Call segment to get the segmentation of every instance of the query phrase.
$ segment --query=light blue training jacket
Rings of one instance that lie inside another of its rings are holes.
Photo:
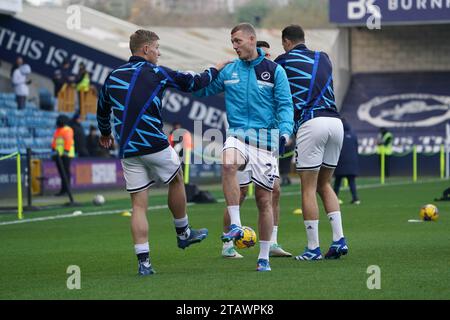
[[[258,59],[247,61],[237,59],[223,68],[216,79],[207,87],[195,92],[195,96],[211,96],[225,91],[225,100],[228,125],[227,136],[236,136],[245,142],[263,148],[267,145],[270,150],[278,150],[278,137],[282,135],[290,136],[293,131],[293,103],[288,80],[285,70],[279,65],[272,61],[265,58],[263,49],[258,48]],[[259,134],[259,129],[268,129],[267,135]],[[247,130],[247,134],[242,133]]]

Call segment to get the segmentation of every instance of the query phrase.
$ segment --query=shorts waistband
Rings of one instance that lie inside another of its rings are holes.
[[[258,140],[256,146],[254,143],[250,143],[249,138],[250,137],[246,137],[244,140],[242,137],[235,135],[231,135],[228,137],[232,137],[240,141],[245,144],[253,146],[259,149],[266,150],[270,152],[274,151],[276,149],[269,145],[263,145],[261,148]]]

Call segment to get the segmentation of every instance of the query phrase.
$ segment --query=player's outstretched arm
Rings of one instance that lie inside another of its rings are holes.
[[[182,91],[187,92],[191,92],[199,90],[208,86],[218,77],[220,70],[222,70],[225,65],[229,63],[229,61],[225,61],[223,62],[218,62],[215,66],[208,69],[201,73],[197,73],[189,71],[185,72],[178,71],[174,71],[167,68],[163,67],[167,74],[168,81],[168,85],[176,88]]]
[[[234,61],[230,60],[224,60],[226,61],[221,61],[217,63],[216,62],[215,68],[220,72],[224,67]]]
[[[194,92],[193,94],[198,97],[213,96],[218,94],[222,92],[224,92],[225,88],[224,82],[225,78],[225,71],[221,71],[218,75],[217,77],[211,84],[204,88]],[[221,67],[224,67],[229,63],[233,61],[228,61]]]

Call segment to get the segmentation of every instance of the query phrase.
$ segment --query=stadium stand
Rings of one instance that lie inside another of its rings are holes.
[[[448,23],[426,25],[409,21],[406,16],[402,19],[413,25],[383,25],[382,30],[376,31],[365,28],[365,19],[355,25],[336,19],[336,28],[328,29],[306,30],[306,43],[312,49],[328,52],[334,66],[334,78],[336,101],[343,114],[350,120],[360,139],[360,153],[375,154],[377,133],[382,121],[376,122],[379,117],[391,122],[390,128],[394,134],[394,152],[405,153],[417,144],[417,152],[434,153],[442,147],[447,119],[437,125],[419,127],[427,130],[409,130],[415,126],[407,125],[414,116],[418,121],[443,113],[442,108],[449,103],[440,96],[448,97],[448,74],[450,66],[448,47],[449,30]],[[106,75],[110,69],[129,58],[128,40],[131,33],[141,27],[85,7],[80,6],[83,22],[81,28],[67,28],[68,14],[64,8],[39,8],[25,5],[22,12],[0,22],[3,29],[14,31],[15,47],[2,47],[3,65],[0,75],[7,77],[5,70],[10,70],[10,63],[17,57],[19,38],[42,43],[43,48],[39,60],[28,59],[32,69],[31,97],[35,98],[40,88],[44,87],[52,91],[51,77],[61,61],[51,59],[52,50],[65,50],[73,65],[72,72],[76,73],[80,61],[85,62],[89,71],[93,73],[92,84],[101,85],[102,74]],[[159,35],[162,55],[159,62],[175,69],[200,71],[204,67],[219,60],[235,58],[229,39],[229,28],[170,28],[149,26]],[[0,145],[1,153],[12,150],[15,138],[22,149],[30,144],[44,151],[50,138],[42,129],[53,129],[56,116],[51,112],[45,117],[32,101],[21,114],[17,114],[13,95],[4,93],[0,99],[0,121],[6,125],[0,135],[5,136]],[[208,120],[219,117],[224,108],[212,100],[201,104],[190,97],[180,95],[175,90],[164,101],[171,107],[162,109],[170,123],[182,118],[184,128],[194,120],[200,120],[208,127]],[[93,113],[95,109],[95,93],[93,89],[82,101],[87,103],[80,110],[85,120],[82,125],[86,132],[90,124],[96,125]],[[258,29],[258,37],[271,43],[273,57],[283,52],[280,39],[280,30]],[[72,98],[76,93],[69,87],[60,93],[58,111],[73,113],[76,108]],[[350,1],[335,1],[331,3],[333,11],[346,17],[348,13],[344,4]],[[419,108],[420,113],[415,111],[396,113],[396,104],[405,111]],[[361,113],[368,104],[374,104],[367,116]],[[30,126],[26,132],[16,129],[26,122]],[[387,100],[396,95],[402,95],[401,100]],[[377,104],[378,99],[386,99],[387,103]],[[8,92],[0,82],[0,92]],[[436,77],[443,79],[437,86]],[[430,50],[423,50],[424,42]],[[209,127],[220,127],[216,122]],[[422,36],[427,34],[425,43]]]
[[[139,26],[83,6],[79,6],[83,24],[81,28],[67,28],[67,19],[68,15],[65,8],[59,7],[46,7],[44,11],[38,7],[24,5],[23,11],[16,15],[15,19],[26,23],[88,47],[126,61],[130,55],[128,45],[129,35],[140,28],[147,28],[157,33],[161,39],[160,46],[162,54],[158,63],[175,69],[199,71],[203,68],[215,63],[219,60],[234,59],[236,55],[230,43],[230,28],[182,28],[147,26]],[[308,45],[313,49],[328,52],[334,64],[339,67],[334,70],[335,92],[338,103],[343,100],[350,78],[350,67],[348,63],[349,43],[347,30],[333,29],[321,29],[307,30],[308,38]],[[275,57],[284,52],[281,43],[281,32],[277,29],[257,29],[258,37],[267,41],[271,44],[271,52]]]
[[[18,150],[24,155],[27,147],[31,148],[35,154],[48,154],[51,150],[50,146],[53,135],[56,119],[58,115],[65,114],[69,117],[72,117],[74,112],[60,112],[39,110],[36,104],[32,102],[27,102],[25,110],[17,110],[17,106],[14,93],[0,93],[0,154],[9,154]],[[96,125],[96,118],[94,113],[88,113],[85,120],[82,124],[85,133],[88,134],[90,125]]]
[[[47,35],[57,35],[63,39],[73,41],[79,48],[65,48],[68,52],[79,56],[78,50],[93,49],[107,56],[111,56],[120,61],[126,61],[129,56],[128,42],[130,34],[141,27],[83,6],[79,6],[83,22],[81,28],[67,28],[67,22],[68,14],[65,8],[53,7],[35,7],[24,4],[23,11],[10,18],[21,24],[22,30],[16,30],[16,37],[30,37],[29,28],[34,28],[40,35],[35,40],[46,39]],[[160,64],[169,66],[174,69],[199,71],[215,62],[236,57],[231,45],[229,35],[230,30],[226,28],[173,28],[148,26],[148,28],[156,32],[160,37],[161,53]],[[327,51],[337,67],[334,75],[336,82],[335,92],[338,101],[342,101],[350,80],[350,68],[347,57],[348,53],[348,32],[337,29],[308,30],[308,45],[313,49]],[[37,100],[43,87],[52,93],[53,87],[51,80],[54,70],[58,67],[57,63],[46,69],[42,68],[43,64],[47,64],[46,59],[42,58],[39,62],[28,59],[34,73],[30,76],[34,82],[30,85],[31,97]],[[283,52],[280,37],[280,30],[270,30],[258,29],[258,37],[267,41],[271,44],[273,57]],[[96,104],[93,90],[85,97],[81,98],[86,105],[80,109],[82,116],[87,115],[83,127],[87,130],[90,124],[96,125],[94,116],[90,116],[89,112],[95,112]],[[59,93],[59,111],[73,113],[76,107],[72,97],[77,94],[69,87]],[[14,97],[10,95],[10,99],[0,100],[0,110],[9,109],[14,109],[15,104]],[[21,118],[27,118],[31,108],[37,113],[32,116],[41,117],[38,108],[34,105],[28,106],[23,115],[15,116]],[[12,59],[4,59],[4,67],[0,74],[7,79]],[[49,122],[41,125],[53,128],[56,115],[49,112],[47,117],[42,117]],[[39,137],[43,147],[45,135],[36,136],[34,129],[29,128],[33,139]],[[87,56],[93,60],[94,66],[87,67],[92,73],[95,66],[103,61]],[[6,86],[1,86],[0,91],[7,91]],[[45,43],[46,50],[50,47],[51,43]],[[0,149],[3,154],[9,148]],[[39,123],[34,125],[35,129],[39,127]],[[78,69],[74,66],[73,73]],[[12,28],[8,24],[5,28]],[[41,56],[47,56],[46,52]]]

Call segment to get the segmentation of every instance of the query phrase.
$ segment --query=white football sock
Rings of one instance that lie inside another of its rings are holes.
[[[304,222],[306,230],[308,245],[308,249],[313,250],[319,247],[319,239],[318,228],[319,220],[305,220]]]
[[[228,206],[227,209],[230,217],[231,223],[239,226],[242,226],[240,218],[240,209],[239,205],[237,206]]]
[[[271,243],[275,244],[279,243],[277,241],[277,238],[278,226],[275,226],[274,224],[272,233],[271,238]]]
[[[185,217],[178,219],[173,219],[175,227],[177,230],[177,235],[181,240],[185,240],[189,238],[190,234],[190,231],[188,217],[186,213]],[[182,229],[182,228],[187,228],[184,230],[185,231],[181,233]],[[180,230],[181,228],[181,231],[178,230]]]
[[[146,243],[140,244],[135,244],[135,247],[134,245],[136,255],[143,253],[145,253],[149,252],[149,244],[147,241]]]
[[[188,225],[188,223],[189,223],[187,214],[186,213],[185,217],[178,219],[173,219],[174,221],[175,227],[178,228],[182,228]]]
[[[341,216],[341,212],[339,211],[334,211],[336,212],[331,212],[327,214],[329,220],[331,224],[333,236],[333,241],[337,241],[343,237],[344,237]]]
[[[270,246],[271,242],[270,241],[266,241],[260,240],[259,242],[260,246],[260,250],[259,254],[258,259],[262,259],[269,260],[269,254]]]

